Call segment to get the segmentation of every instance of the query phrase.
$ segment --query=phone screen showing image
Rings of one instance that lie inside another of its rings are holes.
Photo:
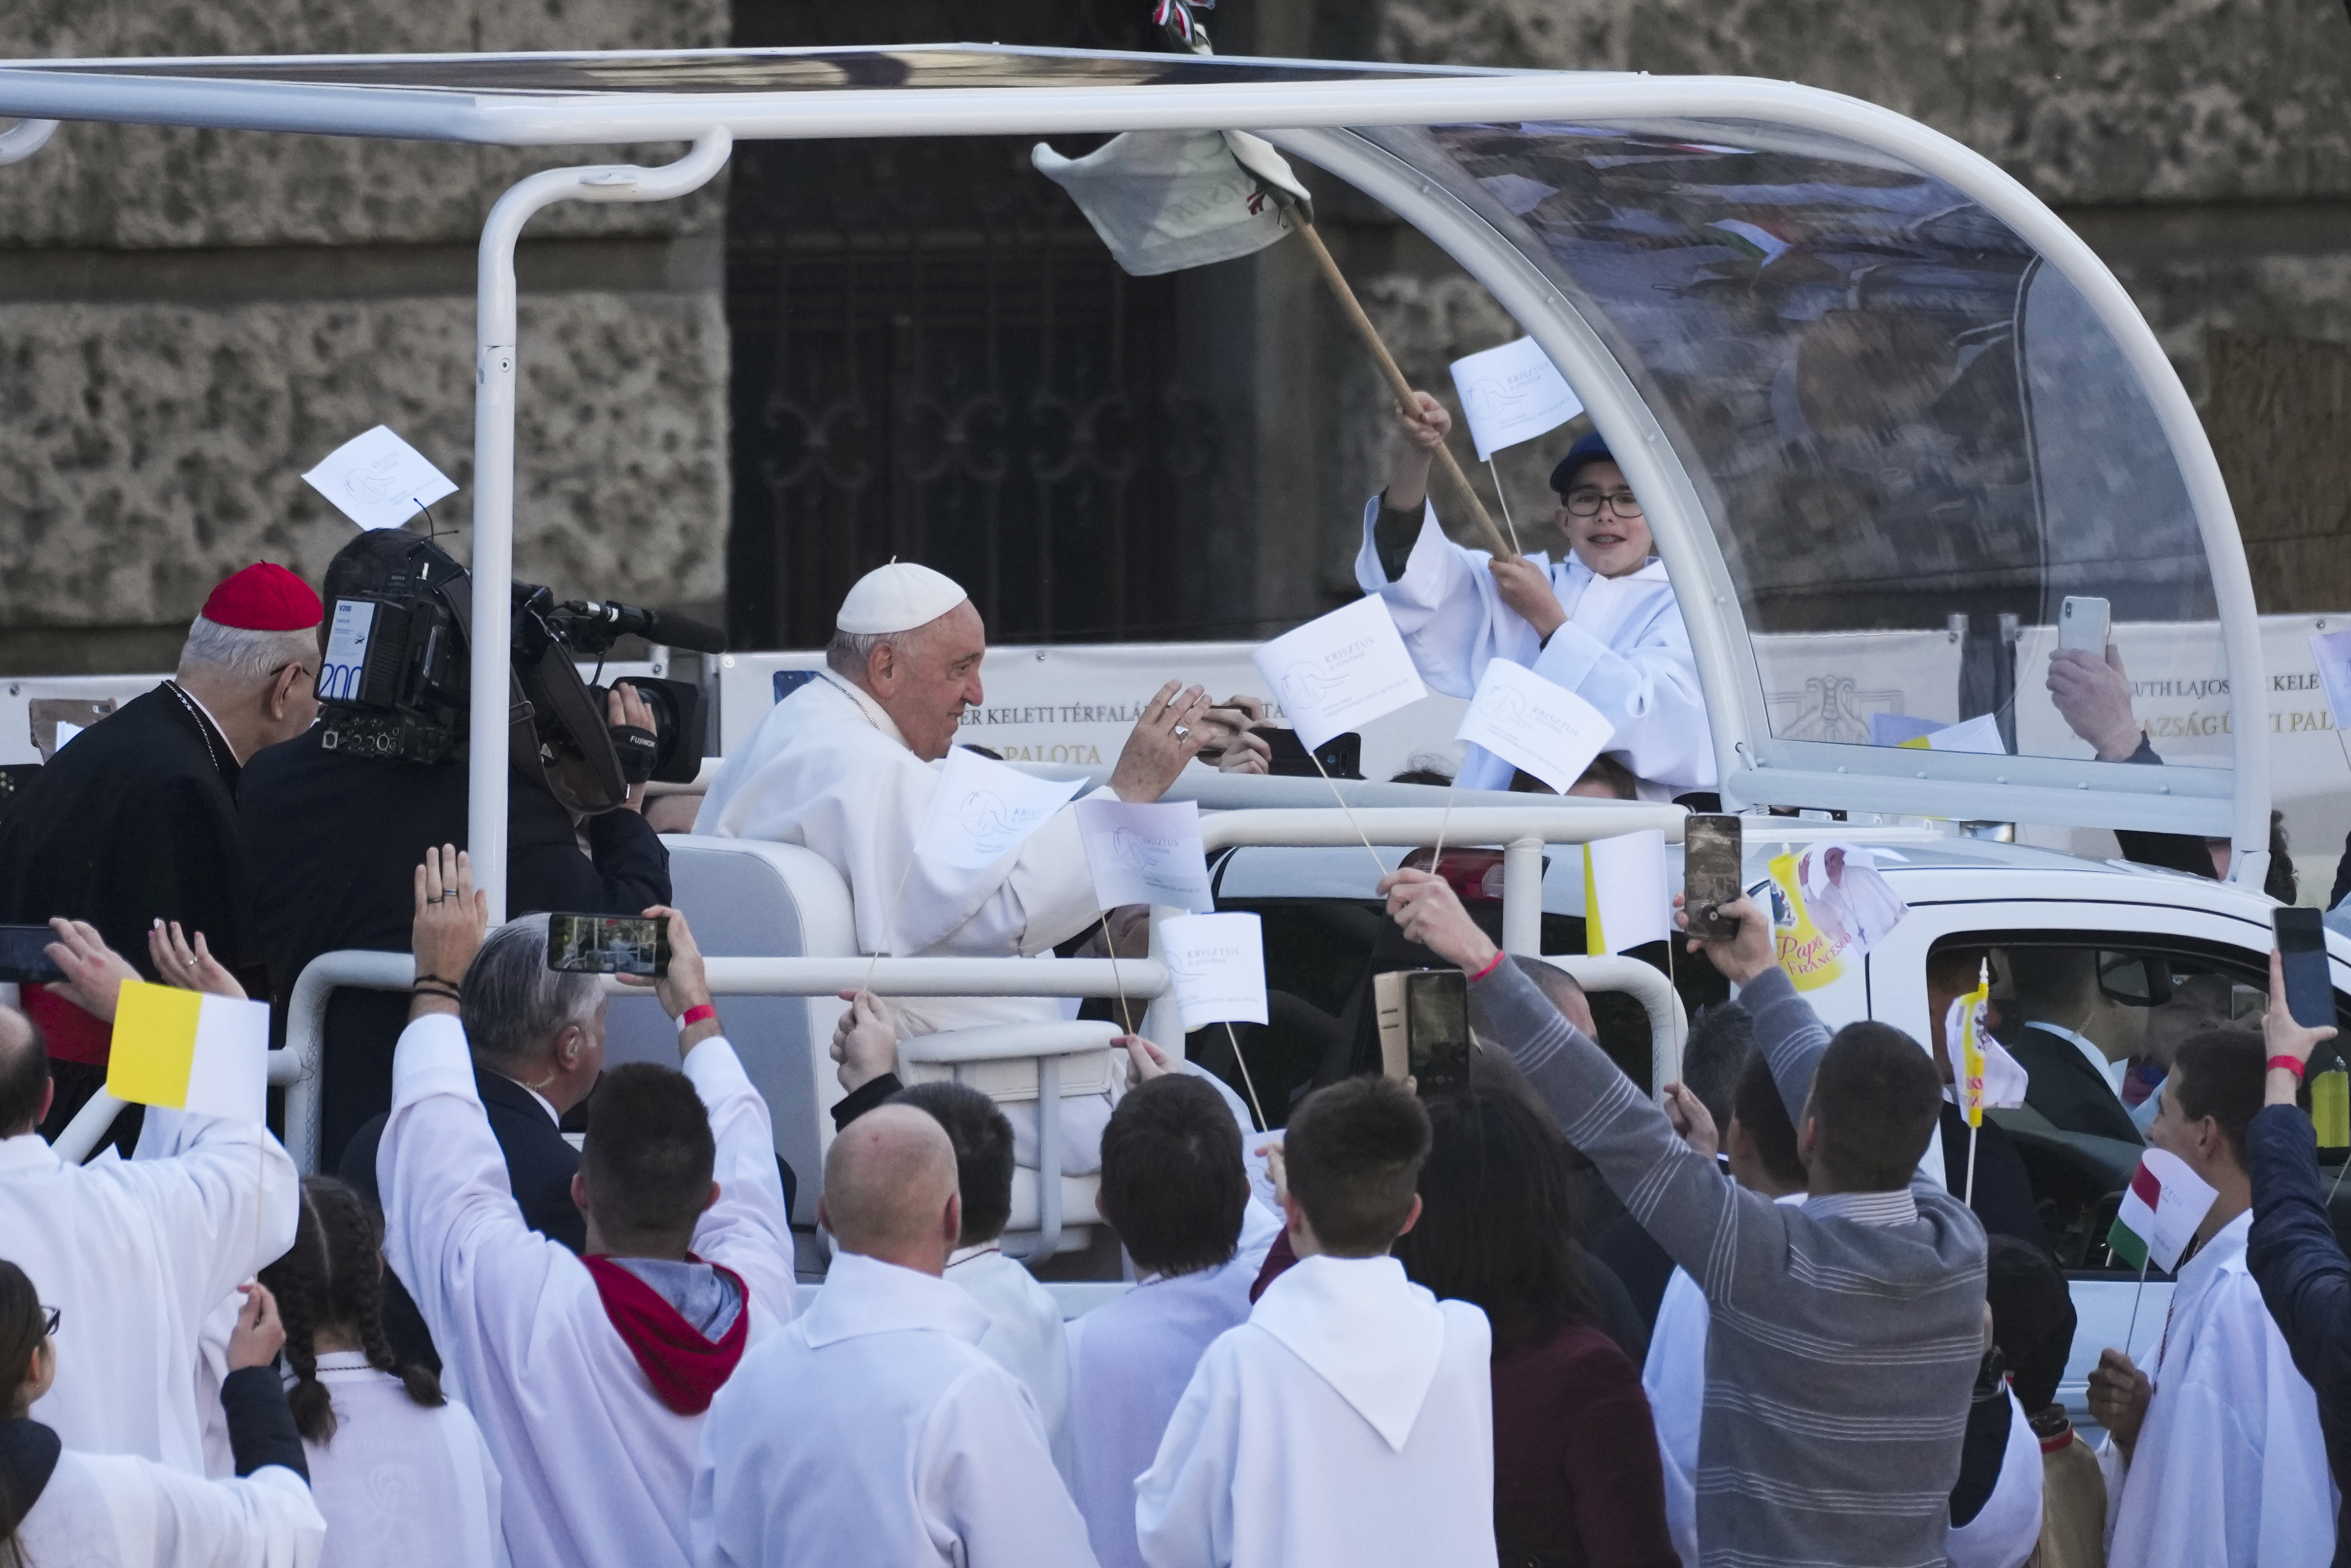
[[[622,917],[580,914],[550,915],[547,963],[550,969],[565,972],[622,974],[657,977],[666,976],[670,954],[665,917]]]
[[[1689,932],[1698,936],[1729,937],[1737,935],[1737,923],[1719,915],[1720,908],[1742,896],[1743,845],[1740,820],[1731,815],[1700,814],[1689,816],[1685,825],[1684,864],[1684,900]]]
[[[1409,1068],[1417,1092],[1423,1096],[1460,1091],[1468,1088],[1469,1040],[1465,975],[1458,969],[1415,971],[1406,977],[1406,1005]]]

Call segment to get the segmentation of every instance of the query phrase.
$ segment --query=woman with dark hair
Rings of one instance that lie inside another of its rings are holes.
[[[29,1417],[31,1405],[48,1392],[57,1375],[56,1335],[75,1332],[57,1309],[41,1305],[33,1281],[16,1264],[0,1260],[0,1568],[43,1568],[69,1563],[76,1568],[315,1568],[327,1530],[311,1499],[301,1444],[272,1361],[285,1337],[268,1289],[251,1285],[227,1348],[229,1373],[220,1390],[237,1477],[210,1480],[134,1456],[68,1451],[51,1428]]]
[[[435,1373],[421,1365],[398,1364],[384,1333],[381,1308],[381,1231],[379,1218],[353,1188],[333,1176],[307,1177],[294,1247],[259,1277],[276,1295],[284,1319],[290,1407],[304,1444],[318,1509],[332,1527],[325,1563],[333,1568],[430,1563],[455,1568],[502,1568],[508,1560],[498,1521],[501,1492],[500,1477],[470,1413],[444,1397]]]
[[[1637,1369],[1593,1320],[1593,1297],[1573,1247],[1573,1208],[1563,1143],[1555,1126],[1509,1091],[1482,1088],[1428,1102],[1434,1141],[1418,1183],[1423,1216],[1394,1248],[1410,1277],[1440,1297],[1467,1301],[1484,1309],[1492,1325],[1497,1539],[1502,1568],[1673,1568],[1677,1562],[1667,1534],[1660,1464],[1651,1416]]]

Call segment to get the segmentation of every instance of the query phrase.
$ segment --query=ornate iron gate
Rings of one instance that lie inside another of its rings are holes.
[[[1027,140],[947,139],[750,143],[737,149],[729,201],[726,295],[732,340],[733,513],[729,553],[729,628],[737,646],[812,646],[827,638],[840,597],[858,574],[895,556],[934,565],[969,587],[997,641],[1103,640],[1178,634],[1196,615],[1178,548],[1205,513],[1218,457],[1212,417],[1182,382],[1176,280],[1126,277],[1064,194],[1030,167]],[[1136,0],[1037,5],[1036,41],[1149,47]],[[946,7],[903,5],[862,35],[917,38],[931,23],[957,27]],[[742,42],[842,42],[846,37],[753,37],[737,15]],[[1019,37],[990,16],[988,37]]]

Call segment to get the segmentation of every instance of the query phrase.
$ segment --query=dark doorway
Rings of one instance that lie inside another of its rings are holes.
[[[895,556],[936,567],[967,586],[998,641],[1104,641],[1182,635],[1203,591],[1181,548],[1209,511],[1221,446],[1213,413],[1185,376],[1179,281],[1125,277],[1065,194],[1032,169],[1026,138],[747,142],[736,150],[729,202],[726,298],[731,336],[733,505],[728,559],[730,636],[737,647],[808,647],[828,638],[840,597],[859,574]],[[947,41],[976,31],[1003,42],[1140,49],[1158,47],[1142,0],[1039,0],[987,6],[981,27],[967,7],[900,0],[845,7],[806,0],[737,0],[737,41],[746,46]],[[1070,154],[1095,143],[1056,141]]]

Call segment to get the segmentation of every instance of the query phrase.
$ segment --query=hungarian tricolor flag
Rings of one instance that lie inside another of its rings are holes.
[[[2123,1199],[2106,1242],[2115,1254],[2142,1270],[2150,1263],[2168,1273],[2176,1271],[2179,1259],[2219,1195],[2179,1157],[2158,1148],[2146,1149]]]

